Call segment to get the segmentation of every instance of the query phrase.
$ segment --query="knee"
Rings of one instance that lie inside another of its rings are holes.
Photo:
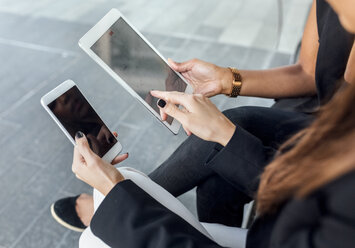
[[[244,128],[245,128],[250,124],[248,124],[250,121],[253,115],[253,107],[247,106],[242,106],[244,107],[239,107],[223,111],[223,114],[231,121],[236,125],[238,125]]]

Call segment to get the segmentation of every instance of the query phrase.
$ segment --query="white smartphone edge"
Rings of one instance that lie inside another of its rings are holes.
[[[179,121],[174,118],[171,126],[167,121],[162,121],[161,116],[134,91],[122,78],[107,65],[104,61],[91,50],[92,45],[100,38],[104,35],[109,28],[121,17],[153,50],[167,65],[171,68],[164,57],[160,53],[140,32],[135,26],[130,23],[117,9],[112,9],[96,24],[80,39],[78,43],[81,48],[98,64],[112,77],[134,97],[141,103],[162,123],[174,134],[178,134],[181,124]],[[193,89],[189,83],[184,79],[180,73],[174,71],[187,85],[185,92],[189,94],[193,93]]]
[[[51,117],[64,133],[74,146],[76,145],[75,141],[69,133],[50,109],[49,110],[48,104],[50,103],[66,92],[73,87],[76,86],[81,93],[84,97],[89,103],[96,113],[98,114],[96,110],[94,108],[82,93],[77,85],[71,80],[66,80],[55,88],[46,94],[41,98],[41,104],[47,112]],[[115,138],[117,141],[115,145],[102,157],[102,159],[108,162],[112,162],[112,161],[122,150],[122,146],[120,142],[118,141],[116,137]]]

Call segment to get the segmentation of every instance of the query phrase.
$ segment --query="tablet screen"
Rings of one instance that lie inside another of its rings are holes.
[[[187,85],[139,35],[120,17],[110,28],[91,48],[95,54],[99,57],[115,72],[143,99],[159,114],[159,109],[156,104],[158,100],[150,95],[150,90],[174,91],[185,92]],[[173,120],[170,116],[167,121],[170,125]]]
[[[49,108],[72,137],[75,141],[75,135],[77,131],[82,131],[86,136],[92,150],[102,158],[117,142],[117,140],[110,131],[76,86],[71,88],[48,105]]]

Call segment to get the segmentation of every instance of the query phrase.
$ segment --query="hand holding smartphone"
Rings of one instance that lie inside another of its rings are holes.
[[[121,152],[122,146],[86,99],[72,80],[67,80],[41,98],[41,103],[42,105],[58,125],[73,144],[75,145],[75,134],[79,131],[83,132],[86,136],[92,150],[105,161],[110,162]]]

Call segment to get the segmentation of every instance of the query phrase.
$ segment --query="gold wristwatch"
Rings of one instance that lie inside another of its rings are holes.
[[[240,93],[240,92],[242,85],[242,77],[238,69],[229,67],[233,75],[233,79],[234,79],[232,83],[232,90],[230,94],[227,96],[232,97],[237,97]]]

